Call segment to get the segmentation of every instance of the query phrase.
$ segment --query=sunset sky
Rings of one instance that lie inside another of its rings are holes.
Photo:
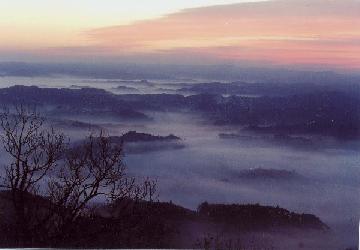
[[[96,62],[109,61],[119,62],[136,61],[163,63],[195,63],[199,64],[218,63],[245,63],[263,65],[319,65],[330,68],[351,69],[360,70],[360,0],[272,0],[268,1],[210,0],[99,0],[1,0],[0,31],[0,61],[86,61],[91,60]]]

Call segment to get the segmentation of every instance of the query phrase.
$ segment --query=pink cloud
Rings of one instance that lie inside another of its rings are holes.
[[[190,9],[152,20],[137,22],[129,25],[106,27],[89,31],[87,34],[95,45],[88,48],[96,54],[107,56],[155,55],[172,54],[181,59],[181,55],[186,50],[186,57],[197,56],[222,60],[268,61],[277,64],[326,64],[336,67],[343,67],[360,68],[360,13],[360,2],[356,0],[277,0],[265,2],[227,5]],[[65,53],[66,49],[60,49]]]

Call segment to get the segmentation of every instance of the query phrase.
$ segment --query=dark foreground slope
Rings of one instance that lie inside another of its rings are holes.
[[[33,247],[48,246],[86,248],[186,248],[200,246],[205,239],[210,235],[221,232],[222,239],[232,237],[241,238],[241,244],[247,247],[249,237],[260,234],[274,234],[286,236],[288,232],[309,232],[323,234],[329,233],[328,227],[318,218],[314,215],[293,213],[278,207],[255,205],[236,205],[212,204],[204,203],[200,205],[198,211],[190,210],[170,203],[158,202],[133,202],[128,200],[109,205],[97,205],[90,214],[85,214],[70,228],[71,234],[65,241],[59,242],[55,245],[51,242],[33,242]],[[12,208],[9,198],[9,193],[1,191],[0,196],[1,201],[0,212],[0,247],[14,247],[12,220]],[[269,242],[268,248],[261,249],[269,249],[273,243]],[[253,246],[258,245],[252,241]],[[43,199],[38,199],[43,203]]]

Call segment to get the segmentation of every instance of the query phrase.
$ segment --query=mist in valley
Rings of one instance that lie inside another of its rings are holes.
[[[130,131],[166,136],[172,134],[181,138],[176,143],[158,147],[145,143],[139,147],[140,143],[130,143],[136,150],[126,151],[127,143],[125,143],[125,160],[130,175],[140,177],[148,176],[158,181],[160,201],[169,201],[193,210],[202,202],[230,204],[234,203],[279,206],[295,212],[314,214],[331,228],[330,236],[317,235],[319,241],[328,243],[327,249],[355,245],[357,241],[356,236],[357,225],[360,214],[360,157],[359,153],[360,145],[359,139],[340,139],[329,136],[300,134],[288,137],[280,137],[259,132],[247,130],[238,125],[215,125],[202,115],[186,110],[174,112],[169,111],[163,112],[147,110],[141,110],[150,119],[137,121],[108,116],[80,115],[62,115],[49,117],[48,124],[63,132],[73,141],[80,140],[89,134],[104,130],[111,136],[120,136]],[[0,78],[2,87],[20,84],[54,88],[73,88],[92,87],[104,89],[115,94],[144,93],[171,93],[186,85],[184,81],[173,83],[162,81],[123,80],[66,78],[5,78]],[[316,241],[309,235],[302,237],[300,232],[287,235],[279,246],[288,249],[300,240],[309,245],[316,245]],[[261,236],[276,242],[279,236]],[[194,84],[193,81],[186,84]]]
[[[356,140],[337,140],[330,137],[316,136],[307,136],[309,143],[305,145],[289,140],[278,141],[270,136],[245,131],[235,126],[218,126],[212,125],[203,117],[187,112],[178,113],[166,112],[150,112],[145,113],[154,119],[145,123],[131,122],[117,123],[110,120],[103,120],[99,125],[111,135],[118,136],[132,130],[163,136],[173,134],[181,138],[180,142],[183,146],[176,149],[166,148],[135,153],[129,153],[125,155],[125,161],[131,174],[138,177],[149,176],[157,180],[159,185],[159,198],[163,201],[170,201],[191,209],[196,209],[201,202],[233,204],[231,203],[252,204],[258,203],[262,205],[279,206],[300,213],[306,213],[315,214],[330,227],[334,235],[323,242],[329,242],[328,247],[346,246],[350,242],[356,243],[357,224],[360,213],[360,181],[360,157],[358,153],[360,142]],[[264,174],[258,177],[243,175],[243,173],[252,172],[260,169],[265,170]],[[219,137],[221,133],[234,133],[240,137],[226,139]],[[293,233],[293,239],[289,241],[290,245],[295,243],[299,233]],[[291,176],[282,177],[277,171],[284,171]],[[315,240],[308,234],[305,238],[310,242]],[[90,116],[86,122],[91,122]],[[286,245],[284,249],[290,247]]]

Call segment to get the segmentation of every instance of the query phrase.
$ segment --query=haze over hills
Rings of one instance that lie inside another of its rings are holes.
[[[73,114],[94,116],[96,115],[117,117],[121,119],[150,119],[143,112],[147,110],[160,111],[170,110],[175,111],[187,110],[205,115],[213,122],[219,124],[237,124],[257,130],[290,133],[320,133],[338,136],[359,136],[360,110],[360,99],[357,93],[344,93],[324,91],[307,94],[290,95],[285,97],[249,97],[233,96],[225,97],[218,94],[202,94],[187,96],[169,94],[149,95],[115,95],[100,89],[87,88],[77,89],[58,89],[18,86],[0,89],[1,103],[7,105],[19,102],[25,104],[30,104],[45,108],[48,114],[67,115]]]
[[[146,119],[147,117],[143,114],[132,109],[127,103],[123,102],[111,94],[101,89],[88,88],[78,89],[59,89],[49,88],[41,89],[35,86],[29,87],[19,86],[15,86],[7,89],[2,89],[1,94],[1,103],[4,105],[14,105],[17,103],[21,103],[25,105],[35,105],[46,109],[49,114],[64,115],[94,115],[111,116],[135,119]]]
[[[115,95],[104,90],[91,88],[71,89],[62,89],[15,86],[10,88],[0,89],[1,103],[5,105],[9,105],[19,102],[19,103],[35,105],[45,110],[48,115],[65,115],[111,116],[121,119],[152,119],[143,112],[150,110],[159,112],[168,111],[186,111],[198,113],[205,116],[214,124],[224,124],[239,125],[252,130],[275,133],[296,133],[332,135],[339,137],[359,137],[360,111],[360,97],[355,93],[347,93],[323,91],[306,94],[291,95],[283,97],[253,97],[231,96],[225,97],[219,94],[200,94],[188,96],[169,94],[147,95],[136,94],[128,95]]]
[[[224,214],[231,214],[232,209],[242,217],[251,212],[255,221],[259,216],[257,212],[268,215],[268,225],[285,222],[279,217],[284,216],[295,224],[299,221],[309,221],[317,225],[323,223],[330,227],[330,231],[323,234],[325,238],[332,234],[336,235],[331,242],[335,249],[353,244],[359,202],[356,198],[359,192],[360,172],[357,167],[359,143],[360,113],[360,99],[357,85],[353,83],[335,84],[317,83],[248,83],[240,82],[183,80],[173,81],[167,80],[54,78],[59,85],[44,85],[45,79],[53,78],[21,77],[21,82],[38,86],[12,85],[11,79],[16,83],[20,78],[2,77],[9,87],[0,88],[0,105],[11,107],[16,104],[35,106],[39,112],[48,118],[47,125],[52,125],[76,140],[81,140],[85,134],[105,130],[111,143],[119,145],[124,142],[125,163],[129,166],[131,176],[150,176],[159,181],[161,202],[172,200],[192,215],[198,204],[206,200],[218,204],[236,203],[238,207],[211,205],[217,211],[214,216],[205,220],[180,215],[173,226],[181,231],[176,237],[193,237],[195,242],[205,223],[211,230],[224,222],[218,212],[224,210]],[[303,242],[313,245],[305,234],[303,228],[295,233],[300,239],[286,236],[281,230],[269,234],[267,240],[279,239],[294,247]],[[320,235],[315,243],[328,250],[329,242]],[[138,93],[127,94],[128,88],[140,89]],[[98,218],[99,223],[114,223],[104,218]],[[264,207],[240,204],[264,204]],[[164,205],[169,213],[173,205]],[[244,240],[258,236],[251,233]],[[174,223],[173,217],[163,223]],[[253,221],[249,220],[249,226],[256,226]],[[318,217],[305,216],[304,212]],[[289,214],[283,209],[295,211]],[[195,230],[187,234],[189,227]],[[163,89],[160,93],[152,90]]]
[[[301,70],[281,68],[251,67],[244,67],[230,64],[210,65],[143,64],[108,64],[104,63],[100,64],[72,63],[35,63],[13,62],[0,62],[0,76],[17,76],[30,77],[51,76],[64,75],[62,76],[84,77],[102,79],[163,79],[170,80],[175,79],[182,80],[199,80],[203,79],[211,81],[217,80],[230,81],[236,81],[254,83],[266,82],[264,83],[298,84],[306,83],[336,85],[341,84],[358,84],[360,79],[360,72],[348,73],[337,73],[329,70],[321,71]]]

